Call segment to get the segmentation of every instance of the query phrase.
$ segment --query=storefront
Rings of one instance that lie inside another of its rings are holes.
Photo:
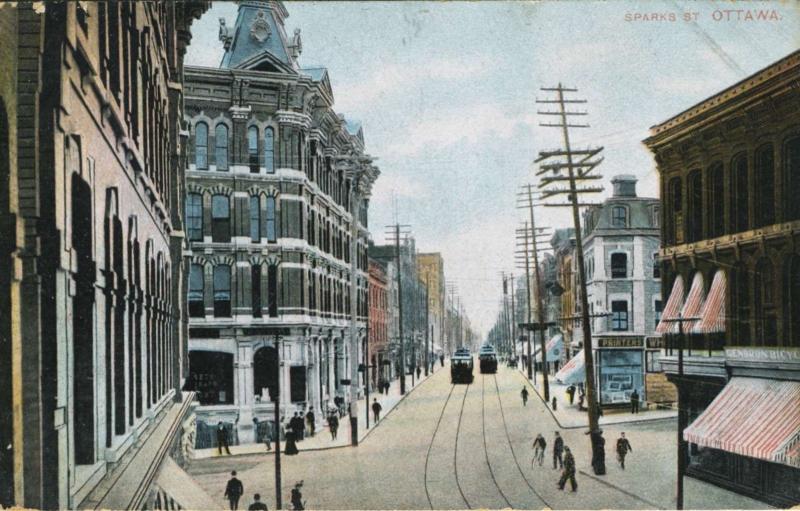
[[[601,406],[621,405],[630,403],[632,394],[634,390],[638,393],[640,402],[646,399],[644,380],[644,364],[645,352],[644,336],[629,336],[625,337],[617,336],[611,337],[597,336],[595,340],[595,350],[597,370],[597,379]]]

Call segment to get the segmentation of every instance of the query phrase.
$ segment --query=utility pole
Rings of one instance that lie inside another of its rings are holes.
[[[280,335],[275,335],[275,344],[277,363],[277,367],[276,390],[274,398],[274,419],[276,435],[275,448],[275,476],[276,498],[276,509],[279,510],[282,508],[282,494],[281,471],[281,457],[280,434],[281,430],[280,409],[280,399],[281,387],[280,383],[282,374],[282,370],[281,366],[282,362],[280,341],[282,339]]]
[[[409,225],[401,225],[400,223],[387,227],[392,230],[387,233],[390,242],[394,240],[395,248],[395,259],[397,270],[398,304],[399,323],[398,328],[400,347],[400,392],[403,396],[406,391],[405,368],[405,340],[403,334],[403,308],[402,279],[402,262],[400,246],[401,235],[401,229],[405,229],[402,234],[407,236]]]
[[[510,318],[511,322],[510,326],[511,332],[511,339],[514,357],[516,358],[517,353],[516,348],[516,318],[515,303],[514,280],[514,276],[512,272],[510,275],[511,288],[510,286],[511,294],[511,316]]]
[[[602,158],[591,160],[602,151],[602,147],[582,150],[573,150],[570,143],[569,128],[589,128],[588,124],[570,124],[568,117],[588,115],[586,112],[568,111],[566,105],[586,103],[586,100],[565,99],[564,92],[577,92],[577,89],[563,87],[560,83],[554,88],[541,88],[542,92],[556,92],[556,100],[536,100],[540,104],[555,104],[559,109],[555,111],[539,111],[538,115],[553,115],[559,118],[560,122],[539,124],[544,127],[553,127],[562,129],[564,148],[553,151],[541,151],[535,163],[540,163],[540,168],[537,174],[541,176],[539,186],[542,191],[542,198],[546,199],[561,194],[568,194],[569,204],[546,204],[554,206],[571,206],[576,240],[576,251],[579,279],[586,378],[586,385],[588,404],[589,427],[592,438],[593,461],[598,457],[599,444],[593,439],[599,432],[598,420],[599,414],[599,404],[596,396],[591,331],[588,302],[586,290],[586,280],[579,208],[590,204],[578,203],[578,194],[603,192],[601,186],[585,186],[582,182],[602,179],[601,175],[590,173],[601,163]],[[550,188],[550,184],[569,183],[567,188]],[[564,169],[568,170],[566,176],[561,175]]]
[[[516,254],[518,262],[523,264],[525,272],[526,292],[526,322],[531,324],[531,317],[532,313],[531,306],[530,271],[530,263],[528,246],[529,244],[529,235],[528,223],[526,220],[522,229],[517,229],[517,240],[520,241],[520,234],[522,234],[522,254],[518,249]],[[527,342],[527,360],[526,364],[527,376],[529,380],[533,378],[531,355],[531,333],[526,334]],[[522,257],[522,261],[518,261],[520,257]]]
[[[428,275],[426,272],[425,279],[425,359],[425,372],[426,378],[429,374],[429,370],[430,364],[429,358],[430,354],[429,341],[429,329],[430,331],[429,322],[429,282]]]

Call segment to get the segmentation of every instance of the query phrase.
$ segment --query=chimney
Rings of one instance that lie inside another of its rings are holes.
[[[613,185],[613,197],[636,197],[636,187],[637,179],[634,175],[618,175],[613,177],[611,181]]]

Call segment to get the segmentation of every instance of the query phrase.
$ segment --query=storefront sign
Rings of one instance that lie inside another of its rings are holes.
[[[644,339],[641,337],[601,337],[597,339],[597,348],[642,348],[644,345]]]
[[[766,361],[800,362],[800,350],[796,349],[783,349],[777,348],[773,349],[761,348],[725,348],[726,357],[733,360]]]
[[[665,348],[665,341],[663,337],[648,337],[646,340],[646,347],[649,349],[661,349]]]

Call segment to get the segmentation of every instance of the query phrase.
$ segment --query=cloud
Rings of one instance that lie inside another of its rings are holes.
[[[429,191],[425,185],[426,181],[418,178],[397,173],[384,172],[381,175],[374,185],[370,202],[374,205],[391,206],[393,197],[400,199],[404,198],[425,199],[429,197]]]

